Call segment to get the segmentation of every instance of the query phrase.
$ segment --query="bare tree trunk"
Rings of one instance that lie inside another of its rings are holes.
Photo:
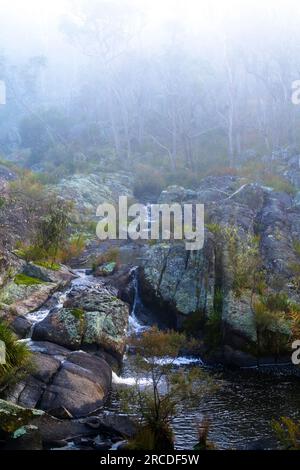
[[[113,99],[113,93],[111,88],[107,83],[108,110],[109,114],[111,127],[113,136],[114,144],[115,149],[118,160],[119,159],[121,158],[121,149],[120,138],[114,112]]]

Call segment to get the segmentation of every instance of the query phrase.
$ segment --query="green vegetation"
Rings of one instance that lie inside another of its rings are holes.
[[[249,234],[242,238],[239,234],[236,226],[228,225],[222,227],[218,224],[213,223],[209,223],[205,226],[218,237],[218,240],[224,247],[228,257],[228,264],[231,270],[232,288],[238,298],[244,290],[250,290],[254,292],[262,292],[265,287],[265,275],[261,263],[261,259],[259,251],[260,237],[255,235]]]
[[[42,284],[44,283],[39,279],[28,276],[24,274],[17,274],[14,279],[15,284],[20,285],[26,286],[30,286]]]
[[[272,188],[276,191],[283,192],[285,192],[293,196],[295,195],[297,191],[296,189],[289,181],[282,177],[276,174],[267,174],[263,176],[263,183],[267,186],[271,187]]]
[[[97,257],[94,261],[92,265],[92,270],[95,271],[100,266],[105,264],[115,262],[118,266],[119,261],[120,251],[118,247],[112,247]]]
[[[293,242],[293,246],[294,250],[297,254],[299,257],[300,255],[300,240],[294,240]]]
[[[208,437],[210,426],[210,422],[207,418],[203,418],[205,419],[200,423],[199,422],[198,431],[198,443],[194,446],[193,451],[211,450],[215,449],[215,445],[212,443],[208,441]]]
[[[222,232],[222,226],[220,224],[214,223],[206,223],[205,226],[210,232],[217,236],[221,236]]]
[[[198,336],[200,332],[204,325],[205,321],[204,312],[198,310],[188,315],[184,320],[182,324],[182,331],[189,336],[196,337]]]
[[[273,420],[272,427],[281,446],[285,450],[300,450],[300,423],[298,420],[297,422],[287,417],[281,417],[279,421]]]
[[[161,331],[154,327],[139,336],[131,338],[130,344],[134,349],[135,353],[132,357],[133,366],[136,371],[136,385],[120,391],[120,395],[124,410],[135,410],[138,422],[138,435],[129,442],[129,449],[164,451],[173,449],[173,434],[171,426],[171,420],[180,409],[191,406],[194,401],[198,402],[208,393],[212,393],[216,387],[210,376],[198,366],[190,369],[182,368],[174,368],[174,363],[182,348],[186,348],[188,344],[186,335],[172,331]],[[138,379],[140,375],[147,380],[148,386],[141,385]],[[167,357],[169,361],[162,361]]]
[[[63,200],[57,198],[53,199],[50,199],[46,206],[45,214],[39,219],[36,230],[35,239],[36,240],[35,245],[49,254],[51,259],[55,260],[59,249],[65,242],[68,237],[68,230],[70,222],[70,213],[71,205]]]
[[[82,321],[84,317],[84,310],[80,308],[74,308],[70,310],[71,313],[74,317],[75,318],[80,321]]]
[[[300,291],[300,263],[290,263],[288,267],[291,272],[293,275],[292,283],[297,293],[299,293]]]
[[[8,325],[2,321],[0,321],[0,340],[4,342],[6,349],[6,364],[0,364],[0,395],[2,398],[8,388],[16,383],[24,377],[31,369],[31,354],[26,345],[17,341],[17,338],[10,329]]]
[[[244,289],[248,289],[260,292],[264,286],[264,273],[262,269],[259,248],[259,237],[250,235],[247,235],[246,239],[242,240],[238,235],[237,229],[234,227],[227,227],[225,231],[225,237],[233,271],[233,290],[238,297]]]
[[[61,266],[59,264],[51,262],[52,261],[37,261],[35,264],[42,267],[55,271],[57,271],[59,270]]]
[[[292,339],[299,337],[300,329],[300,305],[290,301],[286,293],[267,293],[258,297],[253,305],[257,334],[257,351],[259,355],[267,352],[271,352],[276,356],[289,350],[289,344]]]
[[[61,241],[61,245],[58,247],[55,258],[58,262],[66,263],[70,260],[80,255],[83,251],[86,245],[86,239],[84,235],[80,234],[75,234],[69,238],[71,239],[63,240]]]
[[[222,320],[223,298],[223,293],[221,289],[217,288],[215,292],[214,301],[214,308],[209,317],[205,325],[206,329],[206,335],[207,341],[210,346],[212,350],[216,348],[221,344],[222,336]]]

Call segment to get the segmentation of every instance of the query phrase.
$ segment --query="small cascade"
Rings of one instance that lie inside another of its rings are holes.
[[[133,377],[122,377],[118,376],[115,372],[112,372],[112,383],[115,385],[126,385],[131,386],[136,384],[141,385],[146,385],[151,383],[150,379],[142,378],[137,379]]]
[[[72,271],[77,277],[71,281],[70,286],[63,292],[59,291],[54,293],[51,298],[51,305],[37,310],[29,313],[26,316],[27,319],[32,322],[32,326],[29,334],[29,338],[31,338],[35,325],[45,319],[49,313],[53,309],[59,309],[63,308],[63,306],[71,290],[75,287],[79,290],[81,289],[85,289],[86,286],[90,286],[98,282],[96,278],[91,274],[86,274],[86,269],[77,269]]]
[[[138,266],[131,268],[130,274],[132,275],[133,280],[134,298],[132,307],[129,318],[129,333],[141,333],[141,332],[146,330],[147,326],[142,324],[138,319],[137,317],[137,313],[139,306],[143,304],[142,303],[139,295],[138,276]]]
[[[193,364],[197,364],[203,366],[204,362],[200,358],[194,357],[180,356],[176,358],[176,359],[168,357],[161,358],[157,358],[154,362],[160,365],[166,365],[171,364],[175,366],[182,366],[186,365],[187,366]]]

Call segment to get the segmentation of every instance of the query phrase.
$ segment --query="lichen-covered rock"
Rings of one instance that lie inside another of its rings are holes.
[[[35,340],[50,341],[71,349],[77,349],[87,346],[95,346],[108,352],[120,359],[124,353],[126,336],[128,325],[129,310],[128,305],[116,297],[116,293],[109,290],[101,284],[97,284],[92,287],[87,286],[84,290],[77,291],[75,288],[71,290],[65,303],[62,309],[50,311],[47,317],[36,325],[33,331],[32,338]]]
[[[116,269],[117,263],[112,261],[112,262],[105,263],[97,268],[96,272],[95,273],[96,276],[104,276],[104,277],[112,275],[115,271]]]
[[[230,290],[224,297],[223,302],[223,312],[222,319],[224,326],[224,339],[226,343],[233,345],[238,349],[245,343],[245,339],[249,339],[249,343],[257,341],[257,335],[255,321],[250,303],[251,293],[246,291],[241,293],[241,295],[237,296]]]
[[[61,195],[64,199],[73,201],[76,206],[79,218],[83,220],[92,214],[96,216],[96,210],[98,205],[105,202],[109,202],[113,204],[118,203],[118,196],[125,196],[132,197],[132,192],[130,188],[133,186],[131,176],[125,173],[102,173],[100,172],[96,174],[84,175],[72,175],[71,177],[61,180],[58,184],[53,187],[54,191]]]
[[[177,313],[183,315],[187,315],[197,311],[205,311],[209,312],[213,309],[214,287],[214,252],[211,238],[208,237],[203,250],[194,253],[186,250],[184,243],[168,244],[158,244],[149,249],[145,258],[141,284],[142,294],[148,304],[152,302],[159,304],[162,309],[168,306]]]
[[[172,187],[163,192],[160,200],[167,203],[176,202],[185,203],[189,201],[205,204],[205,215],[207,223],[204,246],[201,251],[194,253],[187,252],[183,243],[159,243],[148,248],[143,264],[141,279],[141,293],[145,302],[160,307],[160,314],[165,316],[172,326],[181,326],[183,316],[192,315],[209,319],[216,303],[215,295],[219,292],[222,297],[219,314],[220,318],[220,336],[222,344],[238,351],[242,350],[246,354],[257,349],[257,328],[253,305],[251,305],[251,291],[244,288],[242,292],[236,293],[234,286],[235,258],[230,251],[228,238],[220,236],[228,227],[234,229],[240,241],[234,248],[236,256],[242,253],[249,240],[257,235],[259,242],[259,252],[262,266],[265,271],[267,284],[272,291],[287,293],[290,298],[299,302],[300,295],[293,283],[296,267],[300,265],[300,256],[298,246],[300,239],[300,210],[290,194],[279,192],[259,184],[250,183],[239,177],[226,176],[205,178],[192,198],[182,187]],[[287,322],[282,333],[287,339],[291,333]]]
[[[72,349],[79,349],[81,346],[84,330],[82,318],[81,314],[71,309],[62,308],[62,309],[51,311],[45,319],[35,325],[32,335],[32,340],[43,341],[48,341]]]
[[[0,431],[7,433],[13,433],[23,426],[27,425],[30,422],[35,418],[43,415],[43,411],[39,410],[24,408],[8,401],[0,399]]]
[[[4,444],[3,450],[19,450],[17,451],[26,450],[42,450],[43,448],[42,436],[37,426],[30,424],[21,427],[15,431],[8,441]]]

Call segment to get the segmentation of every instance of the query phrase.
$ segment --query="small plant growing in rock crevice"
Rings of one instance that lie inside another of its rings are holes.
[[[82,321],[84,318],[84,310],[80,308],[74,308],[70,310],[71,314],[78,320]]]
[[[300,240],[294,240],[293,243],[293,248],[297,255],[300,256]]]
[[[205,326],[206,328],[206,339],[212,350],[216,348],[221,344],[222,338],[222,319],[223,297],[223,293],[220,288],[216,288],[214,298],[214,308],[207,321]]]

